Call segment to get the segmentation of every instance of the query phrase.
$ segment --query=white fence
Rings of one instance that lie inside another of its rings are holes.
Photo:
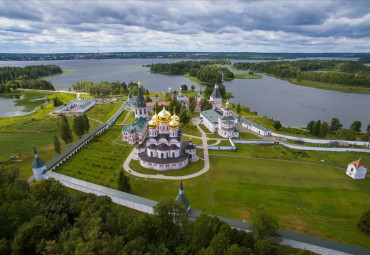
[[[61,174],[49,171],[47,171],[43,176],[44,179],[52,178],[61,182],[61,184],[72,189],[80,191],[86,193],[91,193],[100,196],[107,196],[111,198],[113,202],[145,213],[153,214],[153,208],[157,203],[156,201],[137,196],[127,193],[99,185]]]

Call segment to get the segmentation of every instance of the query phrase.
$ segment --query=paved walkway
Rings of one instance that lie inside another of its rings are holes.
[[[138,177],[145,178],[159,179],[174,180],[180,180],[194,178],[199,176],[205,173],[209,170],[210,166],[209,160],[208,147],[206,134],[199,126],[196,122],[197,121],[192,120],[193,124],[195,124],[199,131],[201,132],[202,136],[201,138],[199,137],[188,135],[186,136],[202,139],[203,143],[204,157],[204,165],[203,169],[195,173],[183,176],[166,176],[160,173],[156,175],[144,174],[139,173],[131,169],[129,165],[130,161],[135,158],[135,148],[134,148],[126,159],[123,165],[124,170],[130,174],[131,174]]]

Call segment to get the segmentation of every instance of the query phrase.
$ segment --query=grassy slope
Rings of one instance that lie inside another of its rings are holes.
[[[91,118],[102,121],[103,122],[107,121],[114,113],[118,111],[118,110],[121,106],[121,103],[110,103],[106,104],[95,104],[95,106],[87,111],[87,113],[86,113],[89,118]]]

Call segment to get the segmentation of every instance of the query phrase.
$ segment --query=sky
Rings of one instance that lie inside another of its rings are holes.
[[[182,0],[174,1],[67,1],[55,0],[33,1],[8,1],[0,0],[0,53],[54,53],[79,52],[182,51],[215,52],[370,52],[370,1],[280,1],[186,1]]]

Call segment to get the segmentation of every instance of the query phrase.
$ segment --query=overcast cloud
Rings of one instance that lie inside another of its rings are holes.
[[[143,51],[232,51],[255,52],[370,52],[370,1],[131,1],[0,1],[0,53],[25,52],[35,53],[82,52]]]

